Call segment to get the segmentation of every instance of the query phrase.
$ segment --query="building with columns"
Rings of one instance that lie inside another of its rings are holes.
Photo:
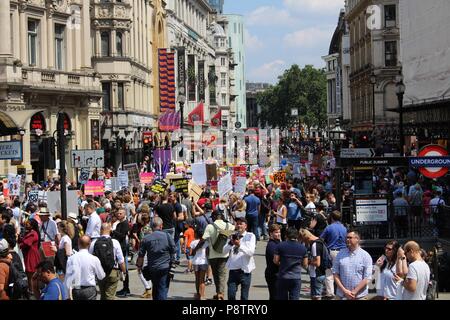
[[[22,140],[23,156],[22,161],[0,160],[0,174],[5,175],[9,173],[25,173],[28,180],[40,181],[46,179],[46,175],[53,173],[44,169],[40,147],[43,137],[52,137],[56,129],[57,115],[60,111],[65,113],[64,125],[67,133],[66,155],[73,149],[91,149],[98,145],[100,116],[101,111],[100,100],[102,95],[99,75],[95,73],[91,60],[93,51],[91,37],[90,0],[1,0],[0,5],[0,26],[2,33],[0,44],[0,118],[1,140]],[[71,169],[70,157],[66,156],[66,166],[68,170],[68,177],[73,180],[75,175],[75,170]],[[24,136],[16,135],[17,131],[13,127],[24,129]]]
[[[394,132],[398,127],[398,115],[388,110],[398,105],[395,90],[395,82],[401,68],[398,61],[400,31],[399,27],[398,0],[346,0],[346,13],[345,18],[349,26],[350,36],[350,54],[351,64],[350,68],[351,118],[351,127],[356,141],[362,136],[372,137],[376,144],[391,145],[396,145],[395,137],[399,134]]]

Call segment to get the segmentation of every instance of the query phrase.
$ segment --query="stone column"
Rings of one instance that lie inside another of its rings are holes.
[[[20,58],[24,65],[28,65],[27,42],[27,25],[26,20],[25,13],[19,6],[19,10],[20,38]]]
[[[11,47],[10,36],[11,32],[10,15],[10,2],[9,0],[7,1],[0,1],[0,29],[3,35],[7,35],[6,36],[3,40],[4,41],[0,41],[0,57],[5,56],[9,56],[12,54]]]
[[[90,1],[86,0],[83,2],[83,6],[81,10],[81,18],[82,40],[82,52],[83,56],[82,63],[82,68],[92,68],[91,60],[91,56],[95,55],[92,51],[92,46],[90,30],[91,32],[91,25],[89,7],[89,2]]]
[[[54,21],[52,16],[53,14],[51,11],[47,13],[47,46],[48,68],[54,69],[55,65],[54,42]]]

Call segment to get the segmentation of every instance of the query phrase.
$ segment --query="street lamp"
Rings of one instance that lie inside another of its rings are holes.
[[[397,77],[396,88],[396,94],[398,99],[399,109],[399,124],[400,150],[401,156],[404,156],[404,151],[405,141],[403,129],[403,99],[406,88],[403,82],[403,77],[400,70],[399,76]]]
[[[341,184],[342,184],[341,180],[342,176],[342,170],[340,158],[340,151],[342,142],[346,140],[346,132],[340,125],[340,120],[336,118],[336,124],[334,129],[330,131],[330,138],[336,145],[336,152],[335,156],[336,160],[336,169],[335,167],[336,173],[336,203],[338,210],[341,210],[342,196]]]
[[[180,128],[183,129],[184,127],[184,107],[186,100],[185,91],[183,87],[182,87],[180,88],[179,89],[178,101],[180,108]]]
[[[370,76],[370,82],[372,85],[372,119],[373,131],[375,128],[375,86],[377,82],[377,78],[374,72],[373,70]]]

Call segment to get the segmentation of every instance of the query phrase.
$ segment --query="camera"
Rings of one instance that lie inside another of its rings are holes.
[[[234,233],[232,236],[232,240],[240,240],[243,236],[238,232]]]

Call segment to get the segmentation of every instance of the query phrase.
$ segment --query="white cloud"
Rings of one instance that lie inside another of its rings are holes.
[[[273,6],[262,6],[249,13],[246,19],[246,24],[250,26],[287,26],[292,25],[296,23],[295,19],[292,17],[288,11],[283,9],[279,9]]]
[[[251,71],[250,74],[251,81],[265,82],[269,82],[274,83],[283,70],[285,65],[285,61],[279,59],[265,64]]]
[[[321,28],[313,27],[301,30],[288,34],[284,36],[283,41],[284,45],[288,47],[311,48],[316,47],[325,43],[329,45],[332,36],[335,28],[331,26],[327,28]]]
[[[263,42],[258,38],[258,36],[253,35],[247,30],[249,29],[244,29],[244,35],[245,41],[246,51],[257,51],[263,48],[264,46]]]
[[[288,9],[297,11],[298,12],[305,12],[303,11],[315,12],[325,14],[339,14],[339,9],[344,8],[345,4],[345,0],[283,0],[284,4]]]

